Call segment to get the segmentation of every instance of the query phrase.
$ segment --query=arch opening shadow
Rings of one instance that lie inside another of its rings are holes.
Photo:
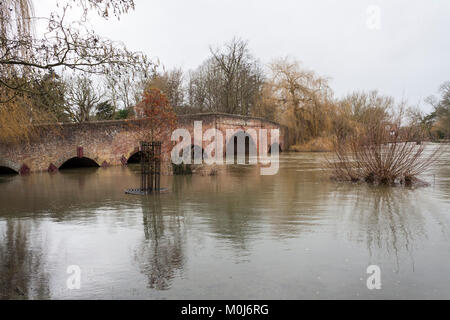
[[[99,168],[100,166],[93,160],[89,158],[84,157],[78,158],[79,157],[75,157],[68,160],[62,164],[59,168],[59,170],[71,169],[78,168]]]
[[[127,164],[139,164],[141,161],[143,153],[142,151],[139,151],[131,155],[127,161]]]
[[[17,175],[18,173],[18,172],[8,167],[0,166],[0,175]]]

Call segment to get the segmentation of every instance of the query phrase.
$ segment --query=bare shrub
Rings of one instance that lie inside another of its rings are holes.
[[[341,140],[335,141],[335,158],[327,161],[328,165],[332,170],[332,178],[341,181],[350,181],[355,182],[362,181],[373,184],[386,185],[394,185],[398,184],[409,185],[423,183],[416,177],[425,171],[436,159],[441,153],[444,147],[439,147],[426,153],[426,144],[422,142],[416,130],[378,123],[370,126],[361,134],[352,137],[346,141]]]

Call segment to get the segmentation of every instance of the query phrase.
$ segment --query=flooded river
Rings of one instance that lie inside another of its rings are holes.
[[[415,189],[399,187],[391,188],[332,182],[320,165],[324,155],[309,153],[283,153],[280,157],[280,172],[274,176],[262,176],[256,166],[231,166],[221,170],[217,176],[163,176],[160,186],[169,188],[170,192],[156,196],[125,195],[124,189],[139,187],[139,167],[88,168],[68,170],[53,174],[42,173],[25,176],[0,176],[0,298],[61,299],[189,299],[341,299],[450,298],[450,154],[448,151],[424,176],[431,186]],[[381,289],[369,290],[366,284],[368,265],[380,266]],[[80,276],[79,289],[68,286],[74,271]]]

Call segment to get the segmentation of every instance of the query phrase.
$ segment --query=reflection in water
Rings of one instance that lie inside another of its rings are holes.
[[[267,234],[276,239],[293,238],[312,231],[323,223],[324,216],[327,217],[325,204],[332,186],[320,170],[302,170],[299,174],[296,170],[281,170],[277,176],[261,176],[259,167],[243,166],[231,166],[218,176],[208,177],[185,177],[174,180],[171,190],[177,198],[184,199],[180,205],[192,212],[199,218],[195,223],[200,227],[204,227],[206,231],[213,234],[220,239],[227,240],[240,253],[244,250],[250,250],[252,241]]]
[[[142,201],[143,227],[144,227],[145,241],[136,249],[135,258],[140,267],[142,273],[146,275],[148,279],[148,287],[160,290],[166,290],[171,287],[171,283],[177,272],[182,270],[184,259],[183,251],[185,242],[185,229],[183,217],[173,212],[163,212],[159,195],[153,195],[155,196],[143,197]]]
[[[365,242],[370,256],[374,256],[375,250],[395,257],[398,270],[400,266],[400,255],[405,252],[409,257],[414,270],[414,252],[418,246],[429,239],[431,231],[436,231],[447,241],[449,237],[448,219],[440,213],[449,213],[448,207],[430,202],[429,193],[438,193],[444,190],[447,194],[442,199],[448,203],[449,199],[448,195],[450,158],[448,154],[449,149],[428,172],[426,177],[434,186],[436,174],[440,177],[438,183],[443,185],[440,190],[435,187],[413,189],[415,188],[399,187],[395,188],[378,186],[343,184],[335,191],[331,200],[333,204],[339,203],[338,210],[346,225],[345,230],[350,240],[355,240],[359,242]],[[436,230],[431,230],[429,220],[433,220]],[[434,181],[430,181],[433,176]]]
[[[0,224],[0,299],[44,299],[49,297],[50,293],[48,275],[45,270],[44,264],[45,260],[44,256],[46,252],[44,247],[34,239],[30,239],[30,234],[34,232],[40,232],[40,229],[36,230],[32,224],[18,220],[9,219]]]
[[[0,177],[0,298],[172,298],[310,298],[318,290],[326,298],[354,297],[356,292],[371,297],[364,284],[359,280],[368,263],[380,265],[385,270],[397,270],[391,274],[383,273],[384,286],[402,279],[398,290],[380,290],[380,297],[450,298],[450,286],[448,282],[450,201],[450,156],[444,157],[428,172],[432,186],[415,190],[404,188],[381,188],[357,184],[339,184],[330,181],[321,166],[322,154],[284,153],[280,156],[280,172],[274,176],[261,176],[259,166],[228,166],[220,169],[217,176],[163,176],[161,184],[171,190],[165,195],[143,197],[126,195],[123,191],[139,185],[139,166],[71,170],[52,174],[33,174],[29,176]],[[78,263],[83,269],[84,278],[81,290],[69,292],[66,287],[66,267]]]
[[[421,208],[414,205],[416,196],[414,192],[405,188],[397,188],[364,186],[360,185],[356,186],[346,186],[339,188],[336,192],[340,198],[344,198],[348,197],[348,201],[339,201],[338,211],[345,225],[345,232],[350,240],[356,241],[360,243],[365,243],[370,257],[376,252],[382,251],[386,254],[391,255],[396,259],[397,269],[399,266],[399,255],[403,252],[409,255],[412,263],[414,263],[413,254],[415,243],[423,241],[427,239],[426,225],[424,216]]]

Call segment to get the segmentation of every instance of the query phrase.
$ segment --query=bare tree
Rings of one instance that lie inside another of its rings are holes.
[[[389,96],[382,96],[378,91],[374,90],[369,92],[354,92],[348,95],[339,102],[345,107],[348,107],[351,116],[360,123],[367,124],[376,122],[379,123],[388,120],[389,116],[394,110],[394,99]]]
[[[257,61],[249,52],[247,42],[240,39],[235,38],[230,42],[219,48],[211,48],[210,50],[212,57],[207,60],[195,71],[191,72],[188,86],[189,100],[192,107],[202,110],[235,114],[249,115],[257,99],[262,87],[264,77],[262,69]]]
[[[15,95],[19,91],[25,92],[29,91],[28,85],[36,76],[40,76],[42,71],[59,68],[75,70],[97,74],[103,74],[122,69],[126,67],[140,69],[139,62],[146,62],[145,56],[128,50],[121,44],[98,36],[83,23],[86,19],[89,8],[97,9],[103,17],[108,17],[110,8],[118,15],[134,6],[133,1],[101,0],[97,1],[91,0],[79,0],[75,1],[83,8],[83,14],[79,21],[67,21],[67,14],[73,5],[73,1],[66,1],[62,3],[60,12],[52,12],[49,18],[37,18],[33,16],[31,1],[21,0],[17,2],[5,1],[0,2],[2,15],[0,19],[4,29],[0,35],[1,52],[0,57],[0,85],[14,91]],[[42,38],[35,38],[30,31],[32,24],[39,20],[44,20],[47,24],[47,31]],[[15,17],[21,17],[13,21],[23,21],[22,23],[12,23],[8,12],[13,12]],[[21,26],[13,33],[15,24]]]
[[[210,111],[214,112],[218,111],[222,111],[223,106],[222,97],[222,91],[223,85],[222,76],[219,69],[215,67],[214,61],[211,58],[206,61],[194,71],[191,71],[189,75],[188,94],[189,105],[191,109],[199,112]]]
[[[281,121],[283,117],[280,117],[280,104],[277,97],[275,93],[274,84],[272,81],[265,81],[263,85],[259,96],[257,100],[250,113],[254,116],[274,121]]]
[[[80,76],[76,76],[68,81],[69,87],[67,91],[67,98],[66,111],[72,121],[80,123],[90,121],[96,109],[97,104],[100,102],[104,95],[100,91],[99,87],[94,85],[93,81],[85,75]]]
[[[416,133],[410,128],[404,131],[403,135],[392,134],[382,122],[375,121],[365,128],[359,135],[353,136],[350,140],[344,143],[338,142],[336,146],[334,159],[329,159],[328,164],[332,170],[332,178],[339,180],[356,182],[361,181],[374,184],[389,185],[401,184],[410,185],[418,182],[423,183],[416,177],[422,173],[442,154],[443,148],[436,148],[427,152],[425,144],[419,144],[408,142],[414,139]]]
[[[450,80],[442,84],[439,89],[440,97],[431,96],[426,99],[426,102],[433,106],[434,110],[429,116],[433,124],[432,132],[439,138],[450,138]]]
[[[175,113],[184,113],[185,103],[185,92],[186,90],[184,86],[184,73],[181,68],[177,68],[167,71],[155,72],[149,81],[144,85],[148,89],[155,88],[161,90],[166,96],[170,104],[174,109]]]
[[[150,64],[141,64],[142,69],[131,72],[128,70],[119,70],[106,74],[103,78],[103,84],[105,88],[105,94],[113,106],[115,112],[121,110],[126,110],[132,113],[135,107],[142,99],[145,90],[149,81],[155,75],[155,68]]]
[[[36,89],[35,83],[49,74],[60,74],[65,70],[77,71],[99,75],[125,71],[132,74],[142,69],[142,65],[150,64],[144,54],[129,51],[123,44],[103,38],[87,27],[86,21],[88,12],[95,11],[102,17],[106,19],[113,15],[118,18],[124,13],[134,8],[134,0],[58,0],[56,9],[47,17],[35,17],[31,0],[6,0],[0,2],[0,114],[15,114],[6,121],[6,116],[0,119],[1,132],[10,132],[21,139],[29,137],[33,128],[23,124],[45,122],[57,120],[52,114],[44,115],[36,111],[32,106],[36,96],[42,96],[46,93]],[[68,20],[69,13],[73,7],[81,8],[81,16],[72,22]],[[37,22],[44,24],[46,31],[37,37],[33,31]],[[11,134],[5,137],[0,132],[0,138],[11,138]]]

